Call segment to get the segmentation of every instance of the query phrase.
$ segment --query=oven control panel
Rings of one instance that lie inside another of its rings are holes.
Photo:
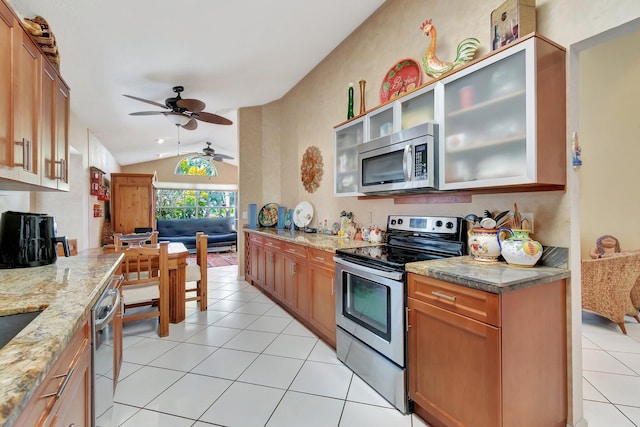
[[[389,215],[387,223],[387,231],[393,230],[414,232],[421,233],[429,233],[452,234],[458,233],[462,219],[457,217],[423,216],[393,215]]]

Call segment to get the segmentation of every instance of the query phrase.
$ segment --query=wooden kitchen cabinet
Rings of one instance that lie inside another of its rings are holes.
[[[55,189],[69,190],[68,169],[69,148],[68,141],[69,113],[69,90],[65,83],[60,79],[53,67],[48,61],[43,61],[42,76],[42,90],[40,138],[42,150],[42,173],[41,182],[42,186]]]
[[[541,37],[531,37],[519,43],[473,64],[442,79],[437,91],[441,107],[439,111],[440,168],[439,189],[445,190],[524,185],[548,185],[564,186],[566,181],[565,80],[565,49]]]
[[[21,25],[19,20],[5,1],[0,1],[0,73],[0,85],[4,95],[0,103],[0,187],[19,190],[54,189],[69,191],[68,175],[69,90],[57,71],[53,68],[41,51]]]
[[[307,280],[307,250],[305,246],[284,243],[282,247],[284,262],[284,274],[283,281],[284,285],[282,301],[285,305],[294,310],[304,319],[308,319],[309,309],[309,296]]]
[[[566,425],[567,416],[565,280],[530,287],[497,295],[410,273],[408,277],[408,361],[409,395],[415,405],[415,412],[432,426],[523,426],[558,427]]]
[[[265,273],[264,282],[264,286],[267,291],[274,294],[278,299],[283,300],[284,295],[283,287],[284,288],[283,278],[284,260],[281,251],[281,242],[274,239],[265,239],[264,246],[264,267]]]
[[[14,425],[18,427],[62,426],[89,427],[92,423],[91,378],[92,378],[91,363],[90,323],[88,316],[81,326],[71,339],[49,373],[44,379]]]
[[[112,224],[114,233],[121,233],[126,234],[133,233],[135,228],[144,227],[156,228],[155,214],[155,189],[153,185],[155,178],[155,174],[111,173],[111,212]]]
[[[309,253],[308,274],[309,296],[310,303],[309,310],[309,321],[334,347],[336,342],[335,281],[335,264],[332,253],[316,249],[309,248]]]
[[[259,287],[280,304],[299,320],[334,347],[336,342],[335,333],[336,328],[335,313],[335,264],[333,260],[333,253],[320,250],[263,236],[252,232],[245,232],[245,242],[248,246],[245,252],[248,256],[246,263],[245,280]]]

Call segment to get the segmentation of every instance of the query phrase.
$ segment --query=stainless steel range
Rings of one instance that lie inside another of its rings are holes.
[[[413,407],[407,396],[406,341],[406,305],[407,301],[405,264],[410,262],[464,255],[466,251],[466,223],[461,217],[438,217],[391,215],[387,221],[387,243],[376,246],[336,250],[336,289],[337,357],[404,414],[411,412]]]

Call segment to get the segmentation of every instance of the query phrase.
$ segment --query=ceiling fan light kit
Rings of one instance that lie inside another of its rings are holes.
[[[182,114],[170,112],[167,112],[163,113],[167,119],[175,125],[178,126],[183,126],[190,122],[192,119]]]

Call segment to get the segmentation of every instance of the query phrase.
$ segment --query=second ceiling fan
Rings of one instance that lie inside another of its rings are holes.
[[[178,95],[165,99],[164,105],[160,103],[135,96],[123,94],[123,96],[153,105],[164,109],[166,111],[142,111],[129,114],[134,116],[155,115],[163,114],[172,121],[176,126],[180,126],[188,130],[195,130],[198,125],[197,121],[201,121],[214,124],[225,125],[230,125],[234,123],[230,120],[221,116],[203,111],[206,106],[205,103],[197,99],[183,99],[180,94],[184,91],[184,86],[174,86],[173,91]]]

